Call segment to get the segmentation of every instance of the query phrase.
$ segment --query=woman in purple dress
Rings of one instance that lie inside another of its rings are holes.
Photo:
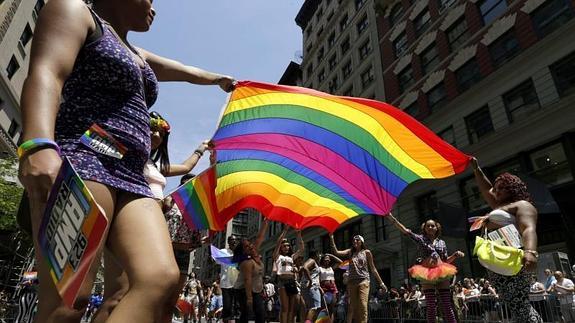
[[[58,151],[69,159],[92,193],[96,201],[103,209],[111,224],[106,237],[106,247],[127,272],[131,288],[109,317],[109,322],[153,322],[159,320],[159,308],[166,300],[171,289],[177,284],[179,273],[171,248],[170,238],[162,212],[144,177],[144,167],[150,155],[150,122],[148,110],[157,98],[157,81],[184,81],[196,84],[215,84],[227,91],[232,90],[234,80],[230,77],[208,72],[167,59],[131,45],[127,40],[128,31],[146,32],[150,27],[155,15],[151,0],[95,0],[91,10],[82,0],[51,0],[43,9],[38,20],[33,41],[29,73],[22,92],[23,133],[22,142],[34,148],[21,150],[19,177],[29,194],[33,237],[36,239],[47,197],[62,162]],[[36,252],[40,282],[38,314],[35,322],[79,322],[89,298],[89,293],[97,268],[92,268],[73,309],[66,308],[51,280],[47,263]],[[81,136],[95,124],[124,147],[125,151],[108,139],[109,148],[96,151],[80,142]],[[39,252],[37,240],[35,246]]]

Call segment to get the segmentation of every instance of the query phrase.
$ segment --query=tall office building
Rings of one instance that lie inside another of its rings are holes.
[[[562,251],[575,256],[574,236],[569,233],[575,226],[572,216],[575,206],[572,197],[575,193],[575,111],[572,107],[575,100],[575,19],[574,2],[562,0],[524,0],[520,1],[488,0],[473,1],[435,0],[405,1],[377,1],[382,11],[378,17],[379,39],[386,101],[400,108],[425,124],[442,138],[463,151],[478,158],[486,173],[492,178],[505,171],[518,174],[527,182],[539,212],[538,226],[539,252]],[[474,237],[467,233],[465,217],[485,214],[489,209],[481,197],[470,170],[463,175],[439,181],[425,181],[412,185],[402,194],[397,203],[396,213],[404,223],[414,229],[426,218],[436,218],[444,225],[444,233],[450,249],[467,251],[467,258],[457,261],[463,275],[482,274],[482,268],[469,257]],[[399,278],[413,259],[413,246],[402,255],[404,262],[394,270]],[[394,230],[389,239],[401,239]]]
[[[0,2],[0,158],[7,155],[16,156],[17,144],[21,131],[20,97],[24,80],[27,74],[31,41],[39,11],[44,6],[45,0],[5,0]]]

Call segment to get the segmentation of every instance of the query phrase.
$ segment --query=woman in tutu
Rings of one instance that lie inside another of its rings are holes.
[[[445,322],[456,322],[449,286],[450,279],[457,273],[456,267],[451,264],[455,259],[464,256],[463,252],[457,251],[448,257],[446,243],[438,237],[441,235],[441,226],[437,221],[430,219],[421,224],[421,228],[422,234],[416,234],[402,224],[390,213],[388,217],[391,221],[400,231],[408,236],[418,244],[418,263],[413,266],[408,270],[411,277],[420,281],[426,301],[427,315],[427,322],[436,322],[436,288],[439,294],[439,300],[442,310]]]

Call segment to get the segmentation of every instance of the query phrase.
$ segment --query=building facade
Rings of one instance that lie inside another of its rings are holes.
[[[17,143],[21,132],[21,126],[20,97],[24,80],[27,74],[31,42],[36,21],[40,10],[45,5],[45,0],[6,0],[0,2],[0,157],[8,155],[16,156]]]

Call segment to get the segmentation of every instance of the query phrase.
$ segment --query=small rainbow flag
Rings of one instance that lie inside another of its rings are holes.
[[[231,255],[224,249],[221,250],[214,246],[215,245],[210,245],[210,249],[212,258],[215,262],[221,265],[226,266],[237,267],[237,263],[232,262],[233,256],[234,255]]]
[[[348,260],[346,260],[342,262],[338,265],[338,268],[343,270],[347,270],[349,269],[349,265],[350,261]]]
[[[330,318],[326,309],[324,309],[320,311],[315,321],[315,323],[327,323],[331,322]]]
[[[257,209],[267,217],[300,229],[312,226],[320,226],[332,232],[342,223],[360,214],[387,214],[403,190],[416,180],[445,178],[461,172],[467,167],[470,157],[455,149],[409,115],[388,104],[368,99],[336,96],[305,88],[242,81],[237,84],[224,111],[217,131],[213,139],[218,155],[216,197],[220,220],[229,219],[243,209],[249,207]]]
[[[188,226],[193,230],[203,230],[222,231],[229,219],[223,219],[217,216],[218,213],[214,194],[214,190],[216,185],[215,168],[212,164],[212,166],[187,182],[170,194],[175,202]]]

